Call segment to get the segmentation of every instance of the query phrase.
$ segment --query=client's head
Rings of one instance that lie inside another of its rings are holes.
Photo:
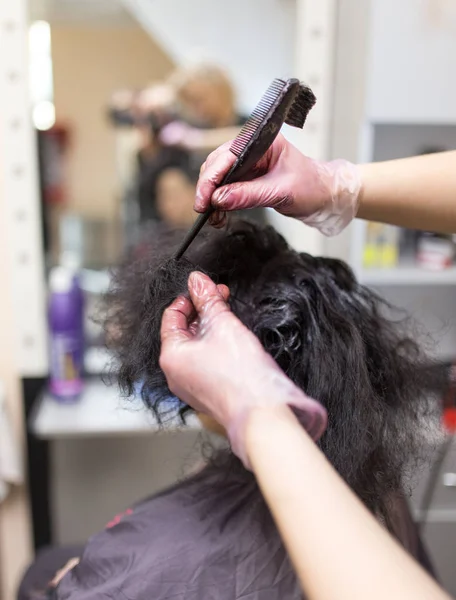
[[[116,324],[116,351],[120,361],[119,378],[124,392],[131,394],[139,381],[143,383],[142,394],[149,407],[159,413],[162,401],[170,395],[165,378],[159,367],[160,338],[159,334],[162,312],[176,296],[186,292],[188,274],[196,268],[207,273],[217,282],[227,284],[231,291],[230,305],[233,311],[259,339],[289,377],[310,396],[321,402],[328,410],[328,428],[320,442],[322,450],[351,487],[373,512],[386,516],[388,496],[401,491],[406,467],[422,453],[423,416],[431,416],[431,402],[438,390],[438,380],[417,344],[404,333],[402,325],[391,321],[384,314],[384,304],[374,293],[357,283],[350,269],[341,261],[294,252],[274,229],[237,221],[220,231],[212,230],[197,238],[183,261],[165,261],[181,236],[172,235],[155,237],[150,243],[150,254],[119,269],[113,285],[108,322]]]

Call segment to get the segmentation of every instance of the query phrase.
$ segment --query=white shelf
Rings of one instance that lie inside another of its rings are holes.
[[[432,271],[413,266],[401,266],[391,269],[363,269],[358,274],[358,279],[362,284],[371,286],[390,285],[394,286],[405,285],[456,285],[456,266],[440,271]]]
[[[107,386],[100,379],[87,381],[82,395],[78,402],[73,404],[59,404],[47,391],[40,399],[30,421],[30,430],[38,437],[44,439],[75,437],[147,434],[159,431],[196,430],[201,428],[198,418],[192,414],[188,415],[186,425],[182,425],[180,418],[170,419],[162,425],[158,424],[152,413],[144,408],[141,400],[130,400],[121,397],[116,385]]]
[[[94,346],[87,348],[84,354],[84,371],[89,376],[98,375],[102,373],[108,373],[113,361],[113,357],[106,347],[102,346]]]

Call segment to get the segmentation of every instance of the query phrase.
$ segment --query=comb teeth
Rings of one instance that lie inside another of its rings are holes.
[[[259,103],[231,145],[230,151],[238,157],[243,151],[264,120],[282,91],[286,84],[285,80],[275,78],[269,87],[262,97]]]
[[[298,92],[288,112],[285,123],[294,127],[303,128],[308,114],[316,102],[316,98],[312,91],[308,86],[301,84]]]

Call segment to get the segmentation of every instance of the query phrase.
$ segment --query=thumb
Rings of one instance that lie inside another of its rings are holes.
[[[212,204],[216,210],[222,211],[226,211],[248,209],[258,207],[276,207],[283,206],[292,197],[291,193],[287,195],[284,190],[279,188],[268,176],[263,176],[256,179],[245,182],[238,182],[219,188],[213,195],[212,200]]]
[[[177,343],[190,339],[192,336],[189,325],[194,314],[194,308],[190,300],[183,296],[179,296],[164,312],[162,320],[160,335],[161,335],[162,348]]]
[[[211,319],[224,312],[229,312],[228,306],[225,300],[226,296],[225,288],[219,289],[217,285],[205,274],[198,272],[192,272],[188,282],[190,298],[195,309],[198,314]]]

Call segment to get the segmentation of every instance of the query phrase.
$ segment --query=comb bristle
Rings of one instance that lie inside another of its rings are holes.
[[[294,127],[303,128],[308,114],[316,102],[316,98],[312,91],[308,86],[301,84],[298,92],[288,112],[285,122],[287,124]]]
[[[281,79],[274,79],[249,118],[242,128],[240,132],[231,145],[230,151],[238,157],[239,157],[271,109],[287,82]]]

